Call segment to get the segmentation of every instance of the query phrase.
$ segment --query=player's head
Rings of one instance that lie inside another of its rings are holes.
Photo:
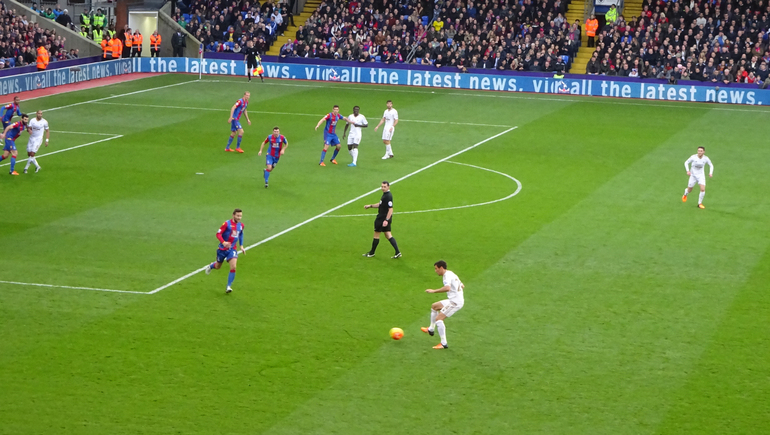
[[[19,102],[20,104],[20,97],[18,96],[14,96],[14,100],[13,98],[14,103],[18,104]]]
[[[387,192],[389,190],[390,184],[388,181],[383,181],[381,184],[381,188],[383,192]]]
[[[390,109],[393,107],[393,104],[391,100],[387,100],[386,105],[387,108]]]
[[[237,208],[236,208],[233,213],[233,218],[236,222],[240,222],[242,218],[242,210]]]
[[[354,106],[353,111],[354,115],[358,116],[357,115],[359,114],[360,110],[359,106]]]
[[[243,99],[247,101],[250,97],[250,91],[249,93],[248,91],[244,93]]]
[[[339,107],[338,105],[334,105],[333,108],[333,113],[337,114],[338,112],[339,114]]]
[[[273,129],[273,135],[276,136],[280,135],[280,130],[278,126],[275,126]]]
[[[22,114],[21,117],[22,122],[25,124],[27,124],[29,120],[29,116],[26,114]]]
[[[437,274],[441,276],[446,272],[447,268],[447,264],[444,260],[440,260],[434,263],[434,269]]]
[[[697,150],[698,157],[703,156],[703,155],[705,152],[705,147],[701,146],[699,146]]]
[[[44,113],[40,110],[39,109],[36,113],[36,119],[38,120],[42,120],[43,114]]]

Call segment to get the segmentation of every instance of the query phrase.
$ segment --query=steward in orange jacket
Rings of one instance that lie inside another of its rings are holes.
[[[156,30],[150,37],[151,58],[152,57],[159,57],[159,54],[161,42],[162,38],[161,37]]]
[[[133,33],[132,44],[132,48],[131,57],[141,57],[143,40],[143,36],[141,34],[138,29]]]
[[[598,21],[593,13],[590,18],[586,22],[586,34],[588,38],[588,47],[595,47],[595,40],[596,32],[598,29]]]
[[[45,71],[49,63],[49,54],[44,45],[40,45],[37,50],[37,59],[36,63],[38,71]]]

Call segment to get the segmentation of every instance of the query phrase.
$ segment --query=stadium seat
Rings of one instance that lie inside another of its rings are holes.
[[[189,14],[183,14],[182,17],[185,21],[189,23],[191,20],[191,15]]]
[[[423,27],[424,26],[428,25],[429,21],[429,17],[427,16],[423,16],[421,17],[422,23]]]
[[[377,55],[375,58],[375,61],[380,62],[381,62],[381,56]]]

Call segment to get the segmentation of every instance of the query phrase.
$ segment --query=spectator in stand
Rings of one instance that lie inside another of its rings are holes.
[[[177,30],[172,37],[172,41],[171,42],[173,50],[173,57],[184,57],[184,49],[186,46],[186,36],[180,31],[182,30]]]
[[[62,13],[54,19],[59,24],[65,27],[70,28],[72,23],[72,20],[69,14],[67,9],[64,9]]]

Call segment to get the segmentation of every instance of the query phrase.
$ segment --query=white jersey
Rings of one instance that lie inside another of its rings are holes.
[[[699,158],[697,154],[693,154],[685,163],[685,169],[695,176],[704,176],[704,167],[707,163],[710,167],[710,171],[709,175],[713,175],[714,168],[713,164],[708,157],[704,155],[702,158]],[[691,163],[691,169],[689,168]]]
[[[398,113],[396,109],[386,109],[384,112],[383,118],[385,119],[385,129],[389,129],[389,128],[394,126],[395,121],[398,120]]]
[[[350,126],[350,130],[349,135],[355,137],[361,137],[362,133],[361,127],[357,127],[356,124],[361,125],[367,125],[368,123],[366,119],[363,115],[359,113],[358,117],[352,114],[347,117],[351,121]]]
[[[44,119],[38,120],[34,118],[29,121],[28,125],[29,129],[29,139],[37,141],[43,138],[43,133],[49,129],[48,122]]]
[[[465,287],[456,274],[448,270],[447,269],[443,276],[443,285],[451,287],[447,293],[448,300],[452,302],[461,307],[464,303],[463,288]]]

